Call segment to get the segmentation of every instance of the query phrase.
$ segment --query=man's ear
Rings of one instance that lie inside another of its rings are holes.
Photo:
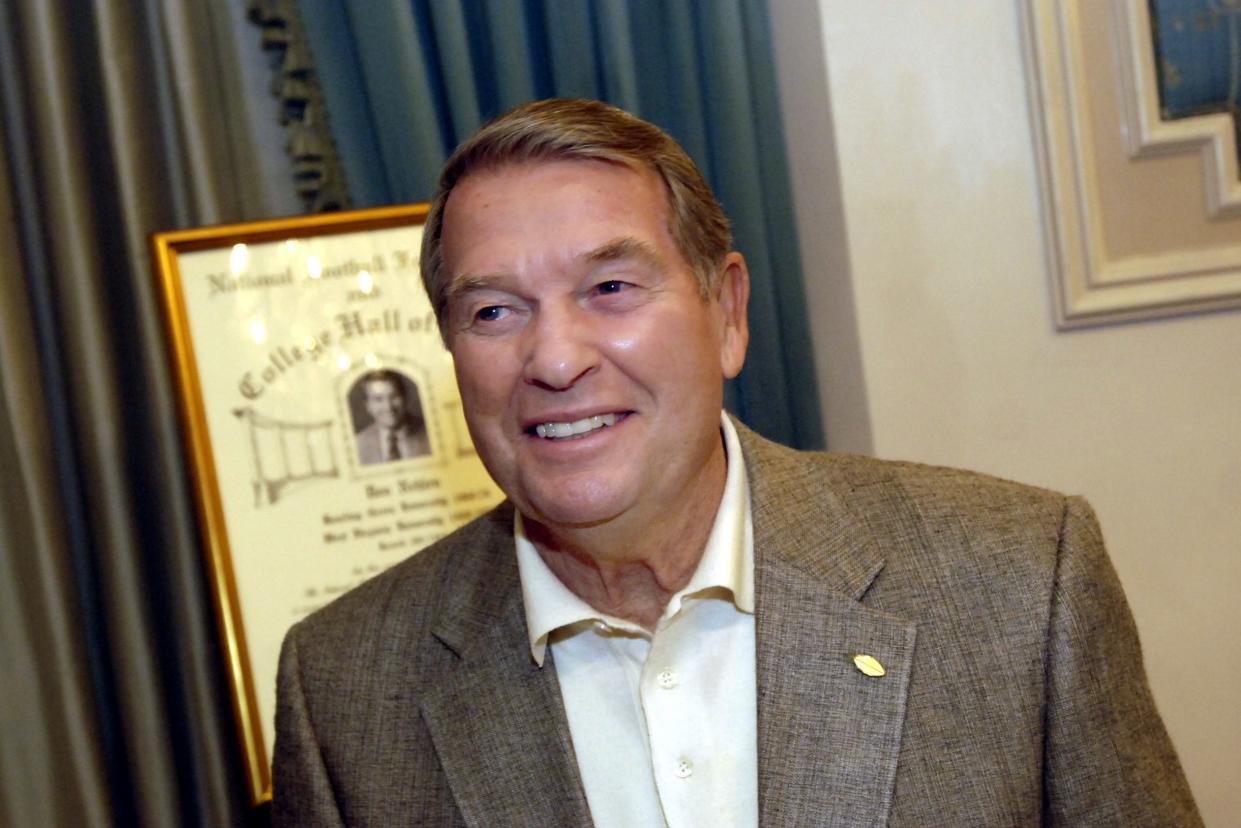
[[[716,298],[722,313],[721,350],[721,367],[724,376],[730,379],[738,375],[743,365],[749,337],[747,315],[750,286],[748,270],[744,258],[739,252],[734,251],[727,254],[723,262]]]

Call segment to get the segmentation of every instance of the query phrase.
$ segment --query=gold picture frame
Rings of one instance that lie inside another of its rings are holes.
[[[427,205],[407,205],[158,233],[151,241],[180,399],[184,434],[251,801],[256,805],[271,797],[270,753],[274,734],[275,676],[280,642],[291,623],[346,590],[492,507],[502,497],[476,457],[465,426],[451,366],[418,274],[418,253]]]

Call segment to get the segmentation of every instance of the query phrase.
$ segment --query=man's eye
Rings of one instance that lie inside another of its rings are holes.
[[[506,315],[508,309],[503,306],[486,306],[476,312],[475,316],[476,320],[484,322],[498,321]]]
[[[602,294],[613,294],[618,293],[625,289],[626,283],[619,280],[609,280],[599,284],[597,287],[598,292]]]

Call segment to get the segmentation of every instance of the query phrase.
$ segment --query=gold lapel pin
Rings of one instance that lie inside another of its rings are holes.
[[[853,656],[853,662],[857,669],[866,676],[875,677],[880,677],[885,675],[886,671],[882,664],[872,656],[865,654],[858,654]]]

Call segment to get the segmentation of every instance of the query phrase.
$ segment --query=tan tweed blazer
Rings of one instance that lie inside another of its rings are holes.
[[[739,427],[752,490],[756,562],[760,819],[763,826],[1193,826],[1201,823],[1172,747],[1149,695],[1134,625],[1089,507],[1083,501],[971,473],[847,456],[801,453],[774,445]],[[299,623],[285,640],[280,666],[273,813],[276,826],[573,826],[590,824],[552,661],[539,669],[529,655],[511,533],[512,509],[506,504]],[[865,676],[852,662],[855,654],[870,654],[887,669],[882,677]]]

